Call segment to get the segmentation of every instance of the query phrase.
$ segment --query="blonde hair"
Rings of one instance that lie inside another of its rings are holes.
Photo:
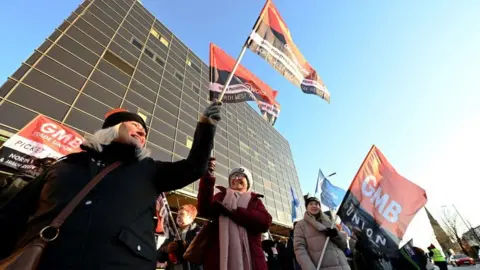
[[[119,135],[120,126],[123,124],[121,123],[111,127],[107,128],[98,130],[92,135],[86,135],[83,144],[84,145],[98,152],[103,152],[103,145],[108,145],[114,141]],[[136,149],[136,157],[140,160],[150,156],[150,150],[144,146],[144,147]],[[133,137],[132,140],[133,142]]]

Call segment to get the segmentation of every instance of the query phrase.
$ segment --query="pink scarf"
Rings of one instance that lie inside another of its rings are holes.
[[[245,228],[237,224],[227,217],[221,215],[219,218],[220,262],[220,270],[249,270],[253,269],[249,245],[247,232]],[[225,197],[222,203],[226,207],[231,210],[237,209],[237,207],[247,208],[251,198],[251,192],[239,193],[227,187]]]

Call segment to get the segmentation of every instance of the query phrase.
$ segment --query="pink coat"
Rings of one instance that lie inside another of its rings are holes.
[[[267,231],[272,222],[272,218],[264,206],[260,199],[263,195],[252,193],[252,197],[247,208],[238,208],[232,212],[231,219],[238,224],[246,228],[248,235],[248,239],[252,261],[254,270],[267,270],[266,258],[261,245],[261,234]],[[211,213],[212,205],[215,200],[222,202],[226,193],[226,187],[217,187],[221,191],[214,195],[215,177],[205,176],[200,181],[198,196],[198,204],[197,206],[199,215],[206,218],[214,219],[218,218],[219,213]],[[211,244],[206,252],[203,266],[205,270],[219,270],[219,235],[217,232],[212,238]]]

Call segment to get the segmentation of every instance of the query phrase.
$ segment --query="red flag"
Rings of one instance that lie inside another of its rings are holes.
[[[427,198],[425,190],[398,174],[379,149],[373,146],[360,168],[351,185],[338,212],[343,222],[349,226],[360,228],[372,241],[378,248],[387,250],[398,249],[398,244],[402,238],[409,224],[418,211],[426,204]]]
[[[165,203],[169,203],[164,198],[162,194],[157,198],[156,204],[156,208],[157,224],[155,232],[158,234],[162,234],[167,237],[169,236],[168,216],[168,212]]]
[[[274,125],[279,115],[280,111],[280,105],[275,99],[272,103],[262,101],[258,101],[258,105],[261,112],[261,113],[265,115],[267,121],[268,121],[273,125]]]
[[[226,103],[234,103],[248,101],[264,101],[272,103],[278,93],[275,91],[246,68],[241,65],[239,65],[233,77],[222,101]],[[218,97],[224,88],[225,83],[235,64],[235,60],[215,44],[211,43],[210,46],[210,83],[209,87],[210,93],[210,101]]]
[[[275,69],[283,75],[287,79],[300,88],[304,93],[317,95],[329,102],[330,102],[330,93],[322,80],[315,70],[306,60],[293,41],[289,29],[275,6],[271,0],[267,0],[250,37],[248,48],[268,62]]]

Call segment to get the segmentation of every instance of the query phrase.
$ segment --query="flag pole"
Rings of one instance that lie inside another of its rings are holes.
[[[354,180],[357,178],[362,168],[367,161],[373,151],[376,147],[375,145],[372,145],[370,149],[360,166],[354,178]],[[331,238],[327,237],[317,266],[317,270],[319,270],[328,244]],[[352,187],[353,181],[352,181],[346,195],[345,196],[339,208],[340,210],[349,193]],[[336,211],[334,221],[333,219],[331,228],[333,228],[337,218],[337,212]]]
[[[316,187],[315,192],[315,196],[318,192],[319,188],[318,189],[319,185],[319,179],[322,172],[321,173],[321,168],[319,168],[317,179]]]
[[[319,270],[325,254],[328,243],[329,245],[330,237],[327,237],[324,247],[323,247],[321,255],[316,269]],[[332,230],[335,226],[336,220],[338,216],[337,217],[337,212],[336,210],[334,215],[333,213],[333,209],[330,209],[330,210],[332,213],[332,221],[331,228]]]
[[[169,220],[171,224],[171,228],[173,228],[174,233],[175,237],[177,240],[181,240],[180,234],[179,233],[174,219],[170,208],[164,192],[161,193],[163,203],[167,211],[168,217],[169,215]]]
[[[239,65],[241,60],[246,52],[248,41],[243,45],[243,46],[239,56],[238,57],[234,66],[228,77],[223,89],[219,96],[217,101],[220,102],[221,102],[223,98],[225,93],[228,88],[233,77]]]
[[[353,179],[338,209],[341,209],[350,192],[351,189],[354,181],[358,176],[360,173],[361,168],[362,168],[367,161],[367,160],[370,156],[373,151],[376,147],[375,145],[372,145],[370,149],[362,162]]]
[[[226,92],[235,73],[245,53],[250,41],[250,37],[249,35],[247,39],[245,42],[233,68],[231,72],[228,77],[223,89],[219,96],[217,100],[219,102],[221,102]],[[265,14],[265,11],[267,6],[270,2],[270,0],[267,0],[264,7],[263,8],[260,15],[254,25],[252,29],[252,33],[255,32],[258,26],[259,22],[261,22]]]

